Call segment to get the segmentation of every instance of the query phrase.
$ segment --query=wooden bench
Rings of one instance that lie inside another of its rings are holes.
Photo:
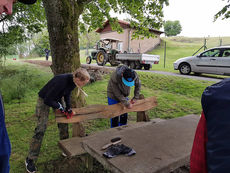
[[[128,109],[121,104],[120,103],[112,105],[91,105],[86,107],[74,109],[73,110],[75,114],[71,119],[67,119],[62,115],[58,114],[57,116],[56,114],[56,122],[59,123],[73,123],[75,127],[74,129],[73,127],[73,138],[71,138],[59,141],[59,146],[62,151],[70,157],[83,154],[87,152],[82,148],[82,141],[88,137],[82,137],[81,132],[82,131],[84,131],[83,127],[79,122],[95,119],[106,118],[112,118],[128,112],[137,112],[137,122],[145,121],[149,121],[149,117],[145,111],[146,111],[157,106],[156,98],[152,97],[144,99],[144,96],[142,95],[140,100],[136,100],[138,101],[133,105],[132,109]],[[124,128],[128,126],[122,126]],[[133,127],[132,125],[129,127]],[[112,130],[114,129],[109,129]]]

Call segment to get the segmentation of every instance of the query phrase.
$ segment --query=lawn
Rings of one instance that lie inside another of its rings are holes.
[[[29,142],[33,134],[36,123],[35,108],[38,92],[47,81],[52,78],[52,74],[48,67],[42,67],[17,61],[13,61],[8,59],[4,68],[0,67],[0,89],[3,95],[5,105],[7,130],[12,144],[12,154],[10,159],[11,173],[18,173],[25,172],[24,164],[24,160],[27,154],[29,146]],[[188,115],[189,114],[195,114],[199,115],[201,112],[201,106],[200,101],[203,90],[214,82],[197,80],[142,72],[138,72],[142,85],[141,93],[146,97],[154,96],[157,98],[158,106],[148,112],[151,119],[156,118],[165,118],[165,119]],[[68,165],[67,161],[61,157],[61,152],[57,145],[59,139],[57,126],[55,122],[52,110],[50,113],[49,122],[42,146],[39,158],[37,164],[40,173],[53,172],[57,173],[66,172],[66,168],[59,165],[63,164],[67,167],[70,167],[77,172],[83,173],[88,171],[82,166],[75,164]],[[156,66],[156,70],[173,71],[171,63],[179,57],[187,56],[194,53],[201,45],[195,42],[189,43],[167,39],[166,41],[168,46],[167,51],[167,64],[164,70],[162,62]],[[106,75],[103,79],[84,87],[85,92],[89,95],[86,99],[87,105],[96,104],[107,104],[106,89],[110,75]],[[93,132],[110,128],[109,120],[106,119],[88,121],[83,123],[87,133],[89,134]],[[129,117],[129,123],[134,123],[136,120],[136,113],[131,113]],[[163,45],[151,53],[163,55]]]
[[[0,88],[2,92],[5,104],[6,116],[6,123],[12,146],[12,153],[10,161],[11,167],[11,173],[24,172],[24,160],[27,154],[30,140],[33,134],[36,123],[36,118],[34,114],[38,91],[52,76],[51,72],[35,66],[31,64],[12,62],[10,60],[6,67],[0,69],[0,77],[1,79]],[[205,88],[214,82],[200,81],[169,76],[140,72],[139,72],[138,73],[142,82],[142,92],[146,97],[157,96],[158,106],[154,109],[147,111],[151,119],[159,117],[160,118],[172,118],[192,114],[200,114],[201,110],[200,99],[202,93]],[[58,130],[51,110],[49,123],[43,142],[40,155],[37,164],[40,172],[54,172],[57,163],[64,162],[57,145],[59,137],[58,136]],[[103,80],[91,84],[84,87],[84,89],[89,96],[86,99],[87,104],[107,104],[106,93],[106,89],[109,78],[109,75],[105,75]],[[108,119],[103,119],[101,120],[95,120],[84,122],[84,125],[88,134],[97,131],[110,128],[109,121]],[[134,123],[136,119],[136,113],[131,113],[129,117],[129,123]],[[82,167],[78,167],[77,170],[82,169]]]
[[[160,61],[158,65],[153,65],[152,70],[167,71],[179,73],[179,71],[175,71],[173,68],[173,62],[180,58],[184,57],[191,56],[201,48],[204,44],[204,38],[199,38],[179,37],[172,37],[168,38],[163,38],[160,46],[148,53],[153,54],[160,55]],[[220,38],[216,37],[211,37],[213,38],[206,38],[207,40],[207,45],[206,43],[207,48],[210,48],[215,47],[220,45]],[[223,37],[222,40],[222,45],[230,45],[230,37]],[[164,65],[164,52],[165,42],[166,44],[165,68]],[[197,53],[200,53],[205,50],[203,48]]]

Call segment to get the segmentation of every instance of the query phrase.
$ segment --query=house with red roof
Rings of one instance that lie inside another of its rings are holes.
[[[119,40],[117,48],[123,53],[123,52],[138,53],[144,53],[148,52],[152,50],[158,45],[159,45],[161,41],[160,36],[164,32],[154,29],[149,29],[149,31],[155,34],[155,37],[146,38],[142,39],[132,39],[132,35],[135,30],[133,27],[132,29],[130,25],[128,22],[120,20],[118,20],[118,22],[123,29],[123,33],[119,33],[115,31],[113,31],[109,22],[109,20],[108,20],[103,24],[103,28],[99,28],[95,31],[100,34],[100,39],[104,39],[107,38],[112,39]]]

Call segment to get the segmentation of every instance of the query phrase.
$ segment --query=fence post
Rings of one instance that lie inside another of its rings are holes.
[[[166,56],[166,42],[165,40],[164,53],[164,67],[165,69]]]

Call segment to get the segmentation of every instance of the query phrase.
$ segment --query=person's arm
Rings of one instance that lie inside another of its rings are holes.
[[[59,109],[60,108],[60,104],[56,99],[57,95],[60,93],[63,88],[63,84],[61,84],[61,82],[56,81],[46,94],[44,99],[44,103],[49,106],[55,109]]]
[[[201,117],[197,126],[194,139],[191,153],[190,158],[190,173],[207,173],[207,165],[206,150],[206,146],[208,138],[207,137],[207,128],[205,116],[203,112],[203,110],[201,116]]]
[[[66,104],[66,108],[67,110],[71,108],[71,91],[68,92],[68,93],[64,95],[64,100]]]
[[[119,101],[124,105],[127,107],[131,104],[127,101],[126,97],[123,96],[123,95],[117,86],[118,84],[112,81],[113,85],[112,83],[112,91],[115,96],[118,100]]]
[[[1,93],[0,91],[0,124],[3,123],[4,123],[4,107]]]

